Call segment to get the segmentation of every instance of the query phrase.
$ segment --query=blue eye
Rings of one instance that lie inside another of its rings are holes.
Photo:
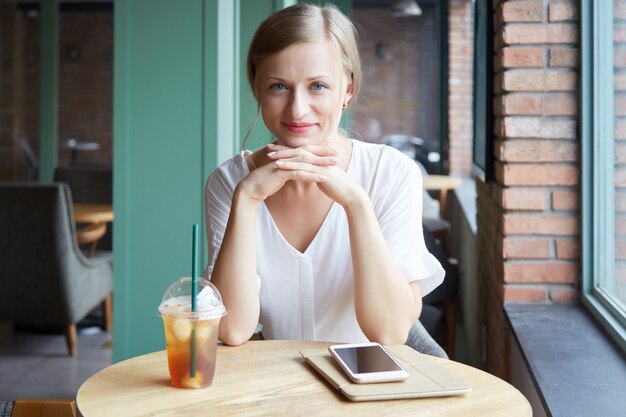
[[[276,83],[269,86],[270,90],[279,91],[286,89],[285,85],[281,83]]]
[[[318,91],[320,91],[328,87],[325,85],[321,83],[316,83],[312,85],[312,89]]]

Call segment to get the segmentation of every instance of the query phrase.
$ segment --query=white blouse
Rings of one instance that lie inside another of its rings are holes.
[[[353,273],[347,219],[342,206],[334,203],[309,247],[302,253],[291,246],[279,231],[265,204],[260,203],[257,210],[257,269],[259,281],[260,315],[263,336],[267,339],[297,339],[339,342],[363,342],[367,341],[357,322],[354,305]],[[421,219],[422,213],[422,177],[419,168],[410,158],[391,147],[352,140],[353,150],[347,174],[367,191],[391,255],[407,281],[419,280],[423,296],[427,294],[443,282],[445,273],[438,261],[428,251],[424,242]],[[206,223],[209,248],[209,263],[206,273],[210,278],[224,234],[235,186],[250,172],[243,156],[249,151],[242,152],[219,166],[209,177],[206,184]],[[370,306],[375,309],[385,309],[384,303]]]

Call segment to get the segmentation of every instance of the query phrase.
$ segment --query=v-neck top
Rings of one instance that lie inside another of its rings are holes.
[[[317,233],[305,251],[301,252],[291,246],[278,229],[265,204],[258,204],[256,219],[257,236],[256,241],[257,268],[261,312],[260,320],[263,336],[268,339],[294,339],[357,343],[367,341],[357,322],[354,304],[353,274],[347,217],[342,207],[334,202]],[[445,272],[435,257],[428,252],[424,242],[421,219],[422,213],[422,177],[419,167],[407,156],[388,146],[352,140],[353,150],[347,174],[367,191],[391,255],[406,280],[411,282],[419,279],[423,297],[443,282]],[[206,222],[209,251],[209,263],[205,274],[210,278],[224,234],[235,188],[249,172],[244,156],[251,151],[242,151],[218,167],[209,177],[206,184]],[[385,305],[381,304],[371,308],[384,309]]]

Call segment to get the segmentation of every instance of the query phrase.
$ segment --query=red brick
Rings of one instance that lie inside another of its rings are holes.
[[[626,213],[626,193],[622,192],[619,192],[615,194],[615,212]]]
[[[615,242],[615,248],[614,246],[615,254],[615,259],[618,260],[622,260],[620,261],[626,260],[626,240],[622,239],[616,239]]]
[[[616,143],[615,146],[615,162],[616,164],[621,163],[626,163],[626,144]]]
[[[514,259],[545,259],[549,258],[549,245],[550,241],[548,239],[534,238],[519,238],[507,237],[503,239],[503,257],[506,259],[516,258]]]
[[[547,293],[545,287],[537,286],[513,285],[509,284],[504,286],[504,298],[505,302],[543,302],[547,301]]]
[[[503,233],[505,236],[514,235],[528,235],[532,234],[543,235],[549,235],[570,236],[579,234],[579,218],[575,216],[543,215],[537,214],[505,214],[503,217]]]
[[[502,34],[502,39],[505,44],[576,44],[578,41],[578,28],[576,24],[566,23],[560,23],[558,24],[508,24],[503,27]]]
[[[549,21],[551,22],[574,21],[578,19],[578,6],[577,2],[573,1],[552,1],[549,5],[548,11]]]
[[[574,162],[578,160],[577,152],[578,148],[577,144],[567,141],[539,140],[514,140],[501,141],[499,156],[501,161],[512,162]]]
[[[570,285],[556,286],[551,285],[549,288],[549,300],[555,303],[571,303],[577,300],[579,296],[578,291],[574,287]]]
[[[626,187],[626,168],[621,167],[623,168],[617,168],[615,169],[614,178],[615,187]]]
[[[549,63],[550,67],[577,67],[578,63],[578,50],[571,48],[550,48],[549,56],[550,54]]]
[[[502,114],[507,115],[541,115],[543,112],[543,100],[542,96],[538,94],[516,93],[512,93],[501,96],[501,105],[499,106],[502,110]]]
[[[509,68],[516,67],[544,67],[544,52],[543,48],[537,47],[533,48],[523,47],[506,47],[502,49],[502,65]]]
[[[615,96],[614,106],[615,105],[614,111],[616,116],[625,116],[626,114],[626,96],[620,96]]]
[[[577,96],[569,93],[555,93],[553,94],[547,94],[545,98],[545,115],[552,115],[575,116],[578,112]]]
[[[511,1],[502,4],[501,13],[503,22],[541,22],[543,19],[543,6],[541,1]]]
[[[626,49],[623,47],[616,47],[615,46],[613,56],[614,54],[613,62],[614,60],[614,67],[617,68],[625,68],[626,66]]]
[[[580,193],[573,191],[552,191],[552,209],[559,211],[563,211],[580,210]]]
[[[626,25],[623,23],[615,23],[613,29],[614,39],[613,39],[615,43],[622,43],[626,42]]]
[[[579,240],[567,239],[556,239],[556,253],[557,259],[579,259],[581,254],[581,248]]]
[[[572,72],[553,71],[530,69],[510,70],[503,73],[502,78],[502,89],[506,91],[573,91],[577,90],[577,74]]]
[[[617,217],[615,220],[615,231],[616,235],[626,235],[626,218],[622,217]]]
[[[614,87],[615,91],[626,91],[626,73],[618,73],[614,75]]]
[[[516,117],[507,117],[503,118],[501,136],[511,138],[528,138],[526,137],[553,139],[576,139],[576,121],[569,118],[555,118],[533,117],[524,117],[518,116]]]
[[[619,118],[615,120],[614,129],[614,138],[617,140],[622,140],[626,139],[626,119],[620,118]]]
[[[502,191],[502,207],[508,210],[529,210],[542,211],[546,209],[546,192],[544,189],[514,187],[510,188],[507,188]]]
[[[619,1],[615,2],[613,2],[613,16],[614,20],[626,20],[626,3]]]
[[[560,165],[512,164],[500,167],[496,174],[497,178],[506,186],[521,185],[576,185],[579,180],[579,170],[577,166]]]
[[[579,276],[579,267],[577,263],[563,262],[554,263],[544,262],[514,262],[508,261],[504,263],[504,281],[508,283],[573,283],[577,281]]]

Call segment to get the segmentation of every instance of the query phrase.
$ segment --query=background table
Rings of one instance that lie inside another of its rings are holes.
[[[111,205],[103,204],[82,204],[78,203],[73,205],[73,211],[74,221],[78,223],[87,223],[89,224],[76,230],[78,244],[91,244],[88,253],[88,257],[91,257],[94,253],[99,240],[105,235],[107,228],[107,222],[112,222],[114,219],[113,209]]]
[[[425,190],[432,191],[439,191],[440,210],[441,216],[445,215],[447,195],[448,190],[457,188],[461,186],[462,182],[460,178],[444,175],[425,175],[423,178],[423,186]]]
[[[346,399],[304,362],[299,353],[302,349],[327,347],[330,343],[297,341],[252,341],[238,347],[219,346],[216,373],[212,386],[198,390],[175,389],[170,386],[165,350],[137,357],[112,365],[89,378],[78,391],[77,404],[84,417],[113,416],[168,416],[193,415],[238,416],[280,415],[291,416],[332,416],[341,415],[374,416],[388,415],[399,416],[486,416],[529,417],[532,413],[530,405],[520,392],[507,383],[483,371],[455,362],[438,358],[432,359],[472,385],[472,392],[463,396],[402,400],[376,401],[355,403]]]

